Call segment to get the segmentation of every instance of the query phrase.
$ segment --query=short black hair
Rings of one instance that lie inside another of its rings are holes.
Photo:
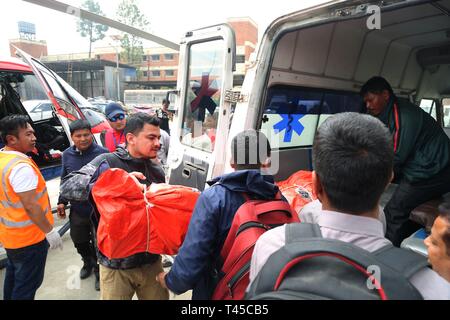
[[[0,128],[1,136],[0,134],[1,139],[6,146],[7,142],[6,137],[8,135],[12,135],[16,137],[18,137],[20,128],[24,129],[28,127],[26,126],[31,123],[29,116],[14,114],[14,115],[10,115],[5,117],[0,120]]]
[[[446,246],[446,252],[449,257],[450,255],[450,200],[447,200],[441,204],[438,209],[439,213],[439,216],[447,222],[447,229],[443,235],[443,240]]]
[[[91,126],[89,122],[87,120],[83,119],[79,119],[74,121],[69,125],[70,134],[72,135],[78,130],[83,130],[87,129],[87,130],[91,131]]]
[[[131,133],[135,135],[139,135],[140,130],[141,132],[145,124],[147,124],[159,127],[160,125],[160,120],[155,116],[151,116],[148,114],[142,112],[138,112],[128,117],[124,131],[125,136],[129,133]]]
[[[162,104],[167,104],[165,103],[170,104],[170,101],[167,99],[163,99],[162,102]]]
[[[319,127],[314,140],[313,151],[313,167],[332,206],[340,211],[353,214],[358,214],[372,210],[378,205],[381,196],[392,176],[394,152],[390,135],[388,130],[383,123],[373,116],[350,112],[337,114],[329,118]]]
[[[360,91],[360,95],[363,97],[368,93],[380,94],[381,93],[385,90],[386,90],[391,94],[389,95],[393,95],[393,91],[391,86],[388,81],[384,78],[379,76],[376,76],[371,78],[361,87]]]
[[[259,169],[264,162],[271,156],[271,149],[270,144],[266,136],[261,132],[251,129],[238,133],[233,139],[231,143],[231,149],[232,161],[236,166],[236,170],[255,169]]]

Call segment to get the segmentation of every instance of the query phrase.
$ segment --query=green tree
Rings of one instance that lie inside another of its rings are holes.
[[[83,19],[80,19],[77,23],[77,31],[80,33],[82,37],[89,37],[89,58],[91,58],[92,46],[93,43],[99,40],[101,40],[105,37],[105,33],[108,29],[108,26],[107,26]],[[82,4],[82,8],[87,10],[92,13],[100,15],[104,15],[100,8],[99,4],[93,0],[87,0]]]
[[[119,5],[117,11],[117,20],[125,24],[142,30],[146,30],[149,26],[149,22],[144,14],[142,14],[138,6],[138,0],[123,0]],[[122,57],[125,62],[132,65],[136,65],[141,63],[143,54],[144,54],[143,45],[141,38],[134,35],[129,34],[125,33],[121,40],[121,44],[123,51]]]

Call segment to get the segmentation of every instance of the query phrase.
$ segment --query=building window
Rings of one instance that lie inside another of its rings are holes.
[[[245,55],[236,55],[236,63],[245,63]]]
[[[174,55],[172,54],[164,54],[164,59],[167,60],[174,60]]]
[[[151,71],[151,76],[154,77],[160,77],[160,71]]]
[[[160,61],[160,55],[151,55],[151,60],[154,61]]]
[[[174,75],[174,70],[166,70],[165,73],[166,77],[173,77]]]
[[[147,71],[143,71],[143,77],[148,77],[148,72]]]
[[[147,55],[143,55],[142,58],[143,61],[147,61]]]

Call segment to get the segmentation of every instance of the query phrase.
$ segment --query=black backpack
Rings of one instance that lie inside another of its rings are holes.
[[[246,299],[257,300],[335,299],[342,300],[419,300],[424,299],[416,288],[409,282],[410,277],[428,265],[427,260],[424,256],[411,251],[390,246],[383,247],[375,252],[370,252],[351,244],[336,240],[330,240],[322,238],[319,226],[315,224],[302,223],[286,224],[286,245],[271,255],[252,283],[246,295]]]

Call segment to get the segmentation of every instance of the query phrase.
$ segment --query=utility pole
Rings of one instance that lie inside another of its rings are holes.
[[[119,58],[119,50],[116,45],[114,45],[110,43],[110,44],[114,49],[116,53],[116,68],[117,86],[117,100],[115,101],[120,101],[120,77]],[[120,41],[122,38],[122,36],[120,35],[111,35],[110,38],[115,41]]]

